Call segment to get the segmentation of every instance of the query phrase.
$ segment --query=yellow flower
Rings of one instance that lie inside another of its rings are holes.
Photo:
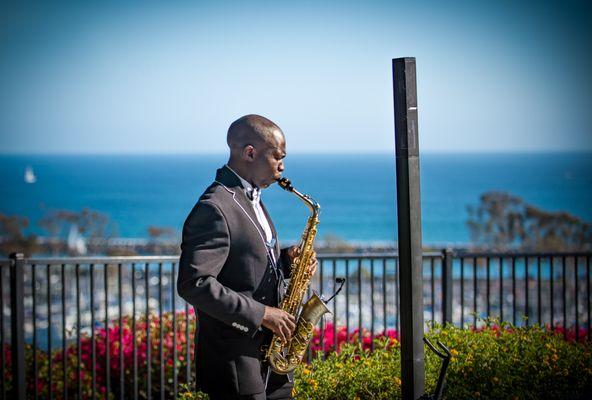
[[[453,356],[457,356],[458,355],[458,351],[454,349],[451,349],[450,352]]]
[[[399,377],[395,377],[394,380],[395,384],[399,386],[401,385],[401,379]]]

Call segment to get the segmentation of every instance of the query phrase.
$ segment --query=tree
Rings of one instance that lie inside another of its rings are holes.
[[[0,250],[2,254],[7,256],[11,253],[18,252],[25,254],[25,256],[29,256],[35,252],[38,247],[35,235],[31,235],[25,236],[22,231],[27,228],[29,224],[28,218],[17,216],[10,216],[0,213]]]
[[[87,238],[106,238],[115,235],[116,228],[107,215],[91,209],[85,208],[79,212],[67,210],[54,210],[47,213],[38,223],[44,229],[53,237],[66,237],[73,225],[78,229],[79,233]]]
[[[148,226],[148,234],[151,241],[163,240],[168,241],[173,241],[177,240],[177,232],[173,228],[169,227]]]
[[[545,211],[526,203],[523,199],[505,192],[488,192],[481,195],[479,206],[468,206],[469,218],[467,222],[473,243],[479,246],[484,246],[499,250],[548,251],[586,251],[592,249],[592,226],[578,217],[562,211],[557,212]]]

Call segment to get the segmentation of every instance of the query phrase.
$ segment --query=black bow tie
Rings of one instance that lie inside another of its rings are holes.
[[[260,197],[260,189],[251,187],[245,190],[247,196],[249,200],[254,201],[259,201]]]

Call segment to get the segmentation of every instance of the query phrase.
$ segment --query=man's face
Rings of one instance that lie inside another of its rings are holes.
[[[257,153],[252,165],[253,177],[255,185],[261,188],[266,188],[273,184],[276,180],[280,178],[284,168],[284,164],[283,160],[286,155],[286,148],[285,139],[281,131],[276,130],[271,141],[262,144],[257,147]]]

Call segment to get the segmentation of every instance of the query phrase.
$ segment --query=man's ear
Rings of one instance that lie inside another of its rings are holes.
[[[243,148],[242,157],[245,160],[250,162],[254,160],[256,154],[256,150],[253,145],[248,144]]]

